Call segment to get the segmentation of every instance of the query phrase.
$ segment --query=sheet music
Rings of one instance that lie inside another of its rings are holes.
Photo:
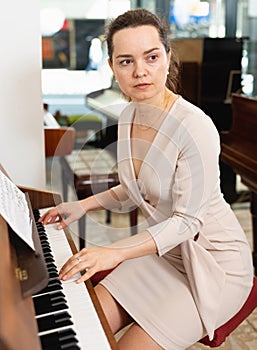
[[[0,171],[0,213],[17,235],[24,241],[35,251],[34,243],[32,237],[32,222],[29,214],[29,210],[25,195],[15,184],[10,181],[8,177],[4,175],[2,171]]]

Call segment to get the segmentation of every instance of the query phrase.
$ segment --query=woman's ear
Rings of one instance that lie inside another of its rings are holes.
[[[171,57],[171,50],[169,50],[169,52],[167,54],[168,65],[168,69],[169,69]]]
[[[112,71],[113,71],[113,65],[109,57],[108,59],[108,63]]]

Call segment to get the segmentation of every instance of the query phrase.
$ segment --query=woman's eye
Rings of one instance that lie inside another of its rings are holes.
[[[153,54],[149,56],[148,55],[147,60],[150,62],[155,62],[157,60],[158,56],[157,54]]]
[[[126,66],[128,65],[133,61],[131,59],[126,59],[120,62],[121,67],[122,66]]]

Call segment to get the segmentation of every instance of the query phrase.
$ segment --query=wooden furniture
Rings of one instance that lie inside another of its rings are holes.
[[[60,160],[62,172],[62,177],[63,195],[64,201],[67,201],[67,196],[68,186],[71,186],[74,190],[78,199],[82,199],[106,190],[119,184],[118,174],[117,172],[116,161],[112,153],[106,150],[100,149],[88,149],[84,150],[75,150],[69,155],[62,157]],[[86,234],[86,214],[79,221],[79,233],[80,249],[85,248]],[[136,209],[130,212],[130,221],[131,233],[134,234],[137,232],[137,211]],[[107,210],[107,222],[110,222],[110,212]]]
[[[49,278],[44,259],[43,247],[40,244],[38,233],[34,219],[32,219],[33,233],[33,238],[35,245],[35,252],[24,243],[10,228],[6,220],[0,215],[0,269],[3,279],[0,288],[0,349],[7,350],[26,350],[30,349],[37,350],[42,350],[41,343],[39,338],[34,306],[31,293],[41,292],[42,288],[47,286]],[[25,187],[18,187],[24,192],[28,193],[28,205],[33,209],[53,206],[62,201],[59,194]],[[90,280],[86,284],[86,288],[90,293],[92,304],[97,312],[109,344],[105,349],[117,349],[117,345],[108,325],[93,289]],[[71,248],[72,252],[75,253],[76,249],[68,230],[66,230],[66,236]],[[0,170],[2,170],[1,164]]]
[[[241,176],[242,182],[251,190],[251,210],[253,234],[253,260],[255,268],[255,272],[257,273],[257,99],[238,94],[232,94],[232,102],[233,120],[231,130],[221,133],[221,157],[222,161],[229,165],[235,172]]]
[[[75,129],[70,127],[69,128],[65,127],[62,127],[58,128],[46,128],[44,129],[45,139],[45,157],[63,156],[64,155],[70,154],[72,152],[75,140]]]
[[[71,127],[61,127],[56,120],[53,115],[46,110],[44,110],[44,126],[45,148],[45,157],[63,156],[72,152],[75,140],[75,129]]]

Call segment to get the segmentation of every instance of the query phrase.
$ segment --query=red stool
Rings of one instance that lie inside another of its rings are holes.
[[[220,346],[233,331],[250,315],[257,306],[257,278],[255,277],[254,277],[252,290],[251,291],[249,296],[245,303],[236,315],[223,325],[216,329],[214,333],[214,337],[212,341],[210,341],[208,336],[206,336],[202,339],[199,342],[205,345],[207,345],[211,347],[216,347]]]
[[[233,331],[250,315],[257,306],[257,277],[254,277],[252,289],[245,303],[242,307],[238,313],[222,326],[215,330],[213,339],[211,342],[208,336],[206,336],[198,341],[201,343],[210,347],[216,347],[220,346]],[[96,285],[113,270],[111,268],[110,270],[102,271],[97,273],[91,277],[91,281],[94,287]]]

